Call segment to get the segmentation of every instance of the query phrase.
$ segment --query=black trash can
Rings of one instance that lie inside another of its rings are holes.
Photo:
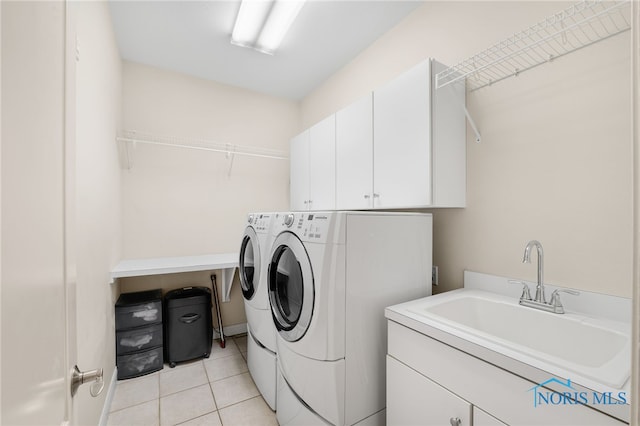
[[[213,337],[211,303],[211,290],[205,287],[185,287],[185,288],[169,291],[164,298],[164,336],[165,360],[173,368],[179,362],[200,358],[209,358]]]

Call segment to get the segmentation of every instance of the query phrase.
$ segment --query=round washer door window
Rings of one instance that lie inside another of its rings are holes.
[[[312,318],[314,299],[314,287],[313,276],[308,255],[301,241],[293,234],[289,232],[284,232],[277,237],[272,247],[268,278],[269,288],[269,298],[274,322],[279,333],[285,340],[294,342],[302,338],[307,330]]]
[[[261,262],[259,244],[257,235],[252,227],[247,227],[242,240],[239,257],[239,270],[240,282],[244,298],[248,300],[252,299],[259,284],[260,274],[260,264]]]

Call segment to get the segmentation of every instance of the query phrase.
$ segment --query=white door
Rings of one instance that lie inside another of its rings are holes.
[[[372,207],[373,187],[373,95],[369,94],[336,113],[336,210],[351,210],[368,209]]]
[[[68,42],[75,41],[67,24],[67,11],[65,2],[1,2],[2,32],[2,98],[1,230],[2,322],[1,423],[9,425],[27,424],[56,425],[67,422],[73,424],[73,409],[70,391],[70,374],[75,356],[75,305],[73,236],[74,184],[73,144],[74,66],[75,48],[69,49]]]

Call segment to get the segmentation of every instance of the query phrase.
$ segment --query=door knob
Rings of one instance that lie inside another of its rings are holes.
[[[450,425],[453,426],[460,426],[462,422],[460,418],[457,417],[453,418],[454,417],[450,418]]]
[[[71,396],[75,395],[80,385],[91,382],[90,393],[93,397],[97,397],[102,391],[104,387],[103,373],[103,369],[99,369],[82,372],[79,369],[77,365],[72,369],[71,376]]]

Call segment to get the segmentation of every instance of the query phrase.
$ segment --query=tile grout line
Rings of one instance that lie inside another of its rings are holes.
[[[164,395],[161,394],[161,379],[162,371],[151,373],[157,377],[157,393],[158,397],[154,398],[112,411],[108,414],[120,412],[124,410],[142,406],[151,402],[156,401],[158,425],[162,425],[161,412],[161,401],[163,398],[206,385],[209,385],[209,391],[213,399],[215,410],[184,421],[179,424],[181,424],[216,412],[218,416],[221,425],[223,425],[222,419],[212,386],[213,383],[239,376],[244,374],[248,374],[248,371],[245,371],[211,381],[211,379],[204,363],[207,361],[213,361],[239,355],[246,365],[247,361],[245,353],[244,355],[234,338],[232,338],[233,343],[237,351],[236,353],[226,355],[211,359],[205,358],[199,360],[204,371],[207,382],[202,384],[193,386]],[[222,408],[228,408],[253,399],[260,397],[260,394],[234,403]],[[170,371],[165,372],[169,373]]]

